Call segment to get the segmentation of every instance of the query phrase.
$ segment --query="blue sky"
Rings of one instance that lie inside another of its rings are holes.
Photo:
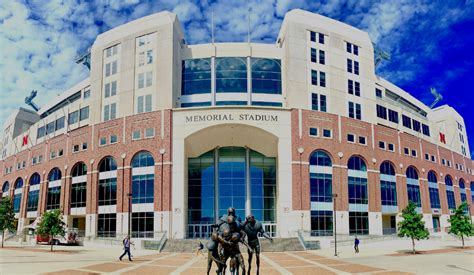
[[[250,5],[252,12],[251,21],[252,41],[274,43],[284,15],[290,9],[299,8],[318,13],[344,22],[366,31],[377,45],[391,54],[391,60],[382,64],[377,70],[378,74],[402,88],[429,105],[433,99],[428,89],[433,86],[444,95],[443,103],[453,106],[464,118],[471,146],[471,155],[474,155],[474,114],[468,102],[474,102],[474,92],[471,86],[474,78],[474,0],[444,1],[401,0],[385,1],[352,0],[320,1],[287,0],[237,1],[222,0],[214,1],[140,1],[136,0],[120,1],[80,1],[74,0],[52,1],[11,1],[0,1],[0,114],[1,125],[10,112],[20,106],[25,106],[23,101],[33,88],[38,90],[37,104],[43,105],[52,97],[87,77],[88,71],[85,67],[74,63],[74,56],[90,46],[97,35],[116,26],[158,11],[167,10],[177,13],[184,28],[188,44],[210,42],[210,13],[214,12],[216,42],[245,41],[247,32],[247,10]]]

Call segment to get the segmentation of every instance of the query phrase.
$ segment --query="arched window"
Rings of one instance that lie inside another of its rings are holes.
[[[41,182],[40,176],[38,173],[34,173],[30,178],[29,183],[30,186],[28,196],[27,207],[27,211],[37,211],[38,207],[39,193],[40,182]]]
[[[22,194],[23,180],[20,176],[15,182],[14,187],[13,206],[13,210],[15,213],[19,213],[21,205]]]
[[[445,178],[446,192],[447,196],[448,208],[453,210],[456,208],[455,195],[454,196],[453,182],[452,178],[450,175],[446,175]]]
[[[207,93],[211,93],[211,58],[201,58],[197,59],[183,60],[182,65],[182,95],[203,94]]]
[[[460,178],[462,179],[459,179],[459,186],[460,190],[461,202],[467,202],[467,197],[465,188],[465,184],[464,179]]]
[[[440,203],[438,186],[437,177],[434,171],[429,171],[428,174],[428,182],[429,188],[430,204],[432,209],[440,209]]]
[[[74,165],[71,172],[72,179],[72,183],[70,195],[70,207],[75,208],[86,207],[87,181],[87,167],[85,163],[79,162]]]
[[[134,156],[134,157],[132,161],[132,167],[134,168],[143,167],[147,167],[154,166],[154,160],[152,155],[148,152],[141,152]]]
[[[59,168],[53,168],[50,172],[48,177],[48,181],[56,181],[61,179],[62,174]]]
[[[116,205],[117,189],[117,163],[113,157],[108,156],[102,159],[99,164],[98,203],[99,206]],[[102,212],[98,214],[98,229],[97,233],[99,237],[116,237],[116,227],[117,219],[116,212],[114,212],[112,207],[106,207]]]
[[[395,170],[394,166],[388,161],[384,161],[380,167],[380,172],[381,194],[381,200],[382,206],[396,206],[397,202],[396,183]],[[388,212],[388,207],[385,207],[387,211]],[[397,212],[396,208],[394,211]]]
[[[349,202],[349,209],[353,208],[355,211],[349,211],[349,233],[363,235],[368,234],[369,227],[368,214],[368,202],[367,179],[367,169],[365,161],[360,156],[352,156],[348,162],[348,180]]]
[[[421,207],[421,197],[420,190],[418,173],[416,169],[412,166],[409,166],[406,171],[407,183],[407,190],[408,200],[416,204],[418,206],[416,207]]]
[[[50,172],[48,176],[48,184],[47,205],[47,210],[58,209],[60,208],[60,204],[61,182],[61,178],[62,176],[61,172],[59,168],[53,168]]]
[[[332,161],[328,154],[323,151],[319,150],[312,153],[310,157],[310,190],[311,212],[311,234],[314,236],[328,236],[332,235],[333,229],[333,224],[332,211],[327,208],[332,209]]]
[[[3,194],[8,193],[9,189],[9,182],[7,181],[5,181],[2,187],[2,192]]]
[[[474,203],[474,181],[472,182],[470,182],[471,198],[471,203]]]
[[[280,94],[282,93],[281,84],[281,67],[280,60],[275,59],[257,58],[251,58],[252,66],[252,93]]]
[[[247,65],[246,58],[238,57],[217,57],[216,60],[216,93],[247,93]]]
[[[153,203],[154,199],[154,160],[152,155],[148,152],[140,152],[134,156],[132,160],[132,203]]]

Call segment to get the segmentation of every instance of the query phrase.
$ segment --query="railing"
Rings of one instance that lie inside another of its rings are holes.
[[[309,233],[310,236],[315,237],[320,237],[333,236],[333,231],[331,230],[311,230]]]
[[[131,235],[132,238],[154,238],[154,231],[141,231],[137,232],[132,232]]]
[[[383,228],[383,235],[395,235],[397,233],[397,229],[395,228]]]
[[[263,225],[264,231],[272,237],[276,237],[277,235],[277,229],[276,231],[277,226],[276,223],[263,223]]]
[[[195,238],[202,239],[209,238],[213,232],[211,224],[188,224],[188,229],[186,233],[186,238],[197,239]]]

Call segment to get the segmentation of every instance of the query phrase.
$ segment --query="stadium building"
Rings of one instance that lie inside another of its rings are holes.
[[[332,235],[335,217],[338,234],[378,235],[394,234],[401,210],[412,200],[432,232],[442,231],[449,226],[448,219],[453,209],[463,201],[473,203],[474,172],[463,118],[450,106],[428,107],[405,91],[375,74],[374,46],[367,33],[338,21],[301,10],[292,10],[286,14],[275,43],[218,43],[187,45],[177,16],[169,12],[160,12],[122,25],[99,35],[91,48],[89,77],[51,100],[36,112],[22,107],[12,114],[4,124],[1,157],[1,197],[12,197],[19,232],[48,210],[61,209],[68,227],[77,229],[89,238],[120,237],[130,229],[134,238],[156,238],[163,231],[169,239],[206,237],[211,230],[210,225],[232,205],[241,217],[253,213],[273,236],[293,237],[299,229],[318,237]]]

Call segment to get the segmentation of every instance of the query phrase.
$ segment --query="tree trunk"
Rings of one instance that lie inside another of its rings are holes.
[[[462,248],[466,247],[465,246],[464,243],[464,239],[463,235],[461,235],[462,241]]]
[[[50,250],[52,253],[53,249],[53,238],[51,235],[51,241],[50,242],[51,246]]]
[[[2,230],[2,245],[1,243],[3,249],[4,245],[4,230]]]
[[[413,239],[412,237],[412,244],[413,250],[413,254],[416,254],[415,247],[414,237]]]

